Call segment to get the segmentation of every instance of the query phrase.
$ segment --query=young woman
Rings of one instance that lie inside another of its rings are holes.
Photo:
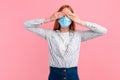
[[[107,30],[106,28],[102,26],[92,22],[86,21],[84,21],[78,18],[78,17],[74,12],[72,8],[68,5],[64,5],[59,8],[58,12],[56,12],[51,16],[48,18],[38,18],[33,20],[29,20],[25,22],[24,23],[25,28],[30,31],[38,35],[48,41],[49,51],[49,61],[50,73],[48,79],[49,80],[80,80],[80,77],[78,76],[78,72],[77,68],[78,64],[78,60],[80,52],[80,44],[81,42],[89,40],[103,35],[106,34]],[[47,23],[52,21],[56,21],[55,22],[53,30],[42,28],[37,26]],[[80,25],[89,29],[89,30],[75,30],[76,24]]]

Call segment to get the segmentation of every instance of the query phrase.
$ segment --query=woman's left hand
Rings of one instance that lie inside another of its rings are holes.
[[[77,15],[77,14],[70,12],[69,13],[67,12],[68,13],[64,12],[66,15],[68,17],[73,21],[76,23],[84,26],[85,24],[85,22],[80,19],[79,18]]]
[[[77,23],[81,20],[79,18],[75,13],[68,12],[70,13],[65,13],[67,17],[68,17],[73,21]]]

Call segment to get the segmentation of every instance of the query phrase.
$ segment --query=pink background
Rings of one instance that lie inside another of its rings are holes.
[[[44,17],[45,18],[49,17],[56,11],[57,11],[60,6],[64,4],[68,4],[72,6],[76,14],[78,14],[79,18],[83,20],[94,22],[95,22],[102,25],[108,29],[108,33],[105,35],[82,43],[81,46],[81,50],[79,58],[79,67],[78,65],[79,72],[79,76],[81,80],[120,80],[120,35],[120,29],[120,18],[120,11],[119,9],[120,5],[120,1],[118,0],[3,0],[1,1],[0,2],[0,37],[1,37],[0,42],[0,80],[47,80],[48,78],[49,71],[48,60],[48,48],[47,41],[44,39],[26,30],[23,25],[24,21],[31,19],[40,18]],[[51,22],[40,27],[47,28],[53,28],[53,22]],[[82,27],[77,25],[77,29],[82,29]]]

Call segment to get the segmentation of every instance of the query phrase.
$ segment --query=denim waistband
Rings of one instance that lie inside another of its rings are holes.
[[[51,69],[68,69],[66,70],[73,69],[77,69],[77,66],[73,67],[65,68],[67,67],[63,67],[59,68],[61,67],[56,67],[50,66]]]
[[[75,67],[68,67],[70,68],[61,67],[63,68],[55,67],[50,66],[50,71],[53,72],[51,71],[58,73],[62,73],[66,72],[67,73],[72,73],[70,72],[74,73],[77,73],[77,66]]]

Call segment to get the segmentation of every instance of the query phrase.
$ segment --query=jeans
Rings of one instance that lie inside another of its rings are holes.
[[[54,67],[50,66],[50,72],[48,78],[48,80],[80,80],[79,75],[78,77],[78,72],[77,67],[63,68]]]

